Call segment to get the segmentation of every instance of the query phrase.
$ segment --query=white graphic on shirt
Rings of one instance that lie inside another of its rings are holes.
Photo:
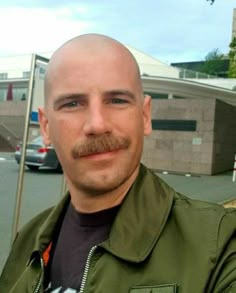
[[[78,291],[74,289],[69,288],[65,289],[64,289],[61,287],[58,288],[51,291],[50,289],[51,287],[51,283],[50,283],[48,288],[43,292],[47,293],[45,292],[56,293],[78,293]]]
[[[64,291],[61,291],[62,287],[56,289],[50,292],[53,293],[77,293],[78,291],[74,289],[69,288]]]

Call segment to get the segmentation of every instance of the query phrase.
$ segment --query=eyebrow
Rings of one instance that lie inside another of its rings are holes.
[[[114,90],[109,90],[105,92],[105,95],[125,95],[133,99],[134,100],[136,99],[135,95],[130,91],[129,90],[119,89],[112,89]]]
[[[72,101],[70,100],[84,98],[88,96],[88,94],[84,93],[72,93],[70,94],[63,94],[57,97],[55,101],[53,103],[53,108],[55,109],[59,106],[61,102]],[[125,89],[115,89],[111,90],[108,90],[103,93],[103,96],[118,95],[128,96],[129,97],[134,100],[136,99],[135,95],[130,91]]]

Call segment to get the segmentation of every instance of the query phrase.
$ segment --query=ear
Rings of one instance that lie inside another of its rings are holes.
[[[51,143],[49,131],[48,121],[47,114],[45,108],[41,107],[38,108],[39,118],[40,127],[42,138],[43,136],[43,141],[45,145],[50,145]]]
[[[143,108],[143,112],[144,128],[144,135],[146,136],[150,135],[152,131],[151,114],[151,96],[147,95],[144,96]]]

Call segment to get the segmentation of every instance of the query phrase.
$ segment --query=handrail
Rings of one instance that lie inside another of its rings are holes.
[[[11,130],[10,129],[7,125],[6,127],[6,124],[2,122],[0,124],[0,128],[2,126],[4,128],[13,136],[14,136],[15,139],[20,139],[20,137],[19,137]]]
[[[0,134],[11,146],[15,148],[16,145],[19,141],[20,137],[19,137],[3,123],[1,121],[0,125]],[[3,131],[1,131],[2,128]]]

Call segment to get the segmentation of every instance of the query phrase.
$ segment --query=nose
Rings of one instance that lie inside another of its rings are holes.
[[[97,100],[99,101],[91,103],[90,104],[86,112],[86,114],[84,126],[84,131],[85,135],[89,136],[92,135],[100,135],[111,132],[111,122],[109,118],[109,114],[108,109],[105,109],[105,105],[103,105],[101,101]]]

